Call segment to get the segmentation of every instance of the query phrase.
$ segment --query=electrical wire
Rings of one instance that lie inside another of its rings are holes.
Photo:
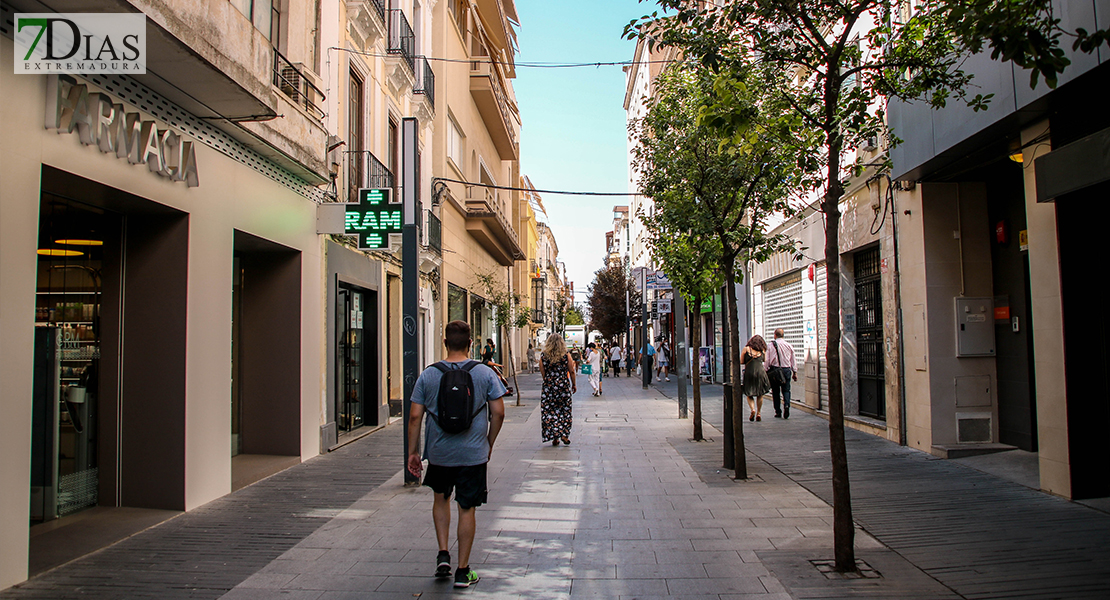
[[[632,61],[633,60],[614,61],[580,62],[581,63],[538,62],[528,61],[520,62],[502,61],[490,56],[463,59],[423,56],[427,60],[432,62],[455,63],[471,63],[479,61],[487,61],[502,66],[518,68],[540,68],[557,69],[580,68],[597,68],[607,66],[628,66],[634,64],[668,64],[682,61],[672,59],[664,60]],[[388,53],[367,52],[333,46],[328,49],[374,58],[386,58],[396,56]]]
[[[437,182],[445,182],[462,184],[463,185],[510,191],[518,191],[550,194],[567,195],[590,196],[641,196],[644,194],[627,192],[602,192],[580,191],[552,190],[504,186],[437,177],[432,179],[433,186]]]

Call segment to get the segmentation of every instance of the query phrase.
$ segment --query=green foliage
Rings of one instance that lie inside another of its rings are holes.
[[[579,306],[571,306],[566,310],[565,317],[565,325],[585,325],[585,320]]]
[[[766,234],[766,220],[773,214],[790,214],[790,195],[811,188],[813,178],[793,147],[798,128],[792,114],[764,94],[771,73],[752,67],[743,79],[727,81],[695,63],[685,63],[662,72],[656,83],[656,90],[644,119],[632,126],[632,134],[639,143],[634,152],[642,192],[654,200],[654,211],[640,215],[647,229],[652,252],[679,291],[690,299],[709,296],[721,285],[737,259],[763,260],[791,245],[787,238]],[[730,110],[712,109],[727,102]]]
[[[628,324],[626,306],[640,306],[640,295],[626,270],[622,266],[610,265],[596,271],[593,283],[589,286],[587,302],[590,316],[590,329],[600,331],[603,336],[610,339],[626,331]]]

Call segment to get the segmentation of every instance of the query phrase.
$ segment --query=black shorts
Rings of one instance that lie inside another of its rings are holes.
[[[446,467],[430,464],[424,478],[423,485],[431,488],[435,493],[444,495],[445,499],[450,499],[453,490],[456,501],[462,509],[474,508],[483,504],[487,501],[487,465],[484,463],[479,465]]]

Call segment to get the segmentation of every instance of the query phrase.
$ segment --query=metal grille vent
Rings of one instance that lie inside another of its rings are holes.
[[[763,335],[768,342],[772,340],[775,329],[782,328],[785,335],[784,339],[794,348],[796,364],[800,365],[804,360],[804,326],[801,277],[795,282],[764,292]]]
[[[128,103],[177,129],[234,160],[251,168],[308,199],[318,202],[326,200],[324,190],[310,185],[205,121],[194,116],[127,76],[98,74],[86,76],[88,80]]]

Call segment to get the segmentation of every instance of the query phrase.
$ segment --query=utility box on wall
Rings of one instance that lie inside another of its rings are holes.
[[[956,315],[956,357],[992,357],[996,354],[993,306],[993,299],[988,297],[957,297],[955,301]]]

